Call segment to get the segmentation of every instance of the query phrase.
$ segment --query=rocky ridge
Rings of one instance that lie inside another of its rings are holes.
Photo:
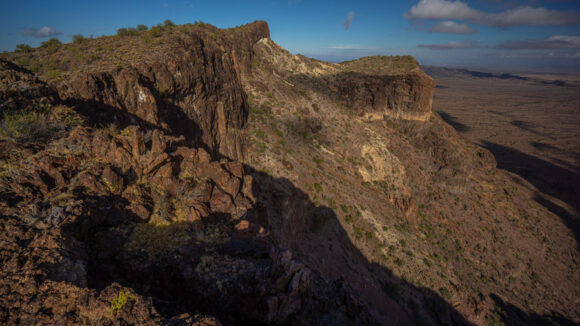
[[[2,312],[0,319],[9,324],[20,323],[49,324],[55,320],[77,324],[146,324],[207,325],[220,324],[217,318],[180,312],[201,310],[214,314],[227,323],[287,323],[291,320],[315,322],[321,318],[328,321],[366,320],[343,282],[328,283],[306,266],[294,260],[290,252],[274,247],[267,230],[246,213],[255,203],[251,177],[240,162],[224,159],[213,161],[210,154],[202,148],[188,147],[185,137],[167,136],[162,129],[143,129],[135,124],[122,129],[102,129],[78,126],[64,137],[32,147],[10,142],[2,142],[1,216],[2,234]],[[3,61],[3,87],[11,90],[11,97],[3,97],[3,109],[16,99],[25,98],[50,104],[60,102],[46,84],[40,82],[28,72]],[[153,301],[142,294],[155,296]]]
[[[534,186],[498,168],[490,152],[467,141],[430,109],[435,83],[421,71],[416,61],[409,57],[369,57],[337,64],[323,62],[289,53],[268,38],[255,43],[251,74],[243,74],[243,82],[250,104],[249,126],[251,143],[246,161],[248,165],[281,181],[271,184],[257,176],[257,183],[269,189],[262,201],[268,203],[272,232],[280,243],[328,278],[342,277],[371,305],[394,316],[393,299],[416,324],[519,324],[572,323],[579,318],[572,298],[578,297],[577,276],[577,240],[563,221],[536,201]],[[278,193],[287,190],[288,196],[268,195]],[[389,324],[389,317],[383,315],[382,323]],[[441,304],[441,298],[451,306]]]
[[[2,60],[0,96],[5,125],[16,131],[19,112],[42,127],[44,138],[33,132],[27,137],[14,133],[1,141],[0,208],[2,235],[0,320],[7,323],[47,324],[56,319],[75,324],[172,324],[180,325],[243,324],[487,324],[517,313],[516,323],[539,323],[562,316],[576,321],[578,312],[567,298],[574,297],[575,267],[573,241],[542,207],[532,202],[525,189],[495,169],[495,161],[487,151],[463,140],[430,109],[435,85],[411,57],[373,57],[334,65],[288,53],[269,39],[268,25],[257,22],[225,31],[205,24],[178,26],[164,32],[147,53],[127,49],[128,57],[109,67],[107,53],[78,73],[61,66],[61,78],[39,77],[16,65]],[[93,40],[96,44],[119,43],[119,36]],[[75,49],[75,45],[65,45],[46,60]],[[146,36],[120,42],[133,45],[148,41]],[[521,241],[510,240],[509,234],[520,234]],[[552,300],[541,301],[550,293],[558,293]]]

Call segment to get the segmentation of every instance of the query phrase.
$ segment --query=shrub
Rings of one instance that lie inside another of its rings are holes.
[[[41,47],[46,49],[49,53],[53,53],[57,51],[62,44],[63,43],[59,40],[55,38],[51,38],[51,39],[41,43]]]
[[[140,24],[138,25],[137,26],[137,30],[140,31],[144,31],[148,30],[148,27],[146,25]]]
[[[119,313],[123,308],[127,302],[129,298],[129,297],[124,291],[120,291],[118,295],[114,298],[111,300],[111,304],[110,309],[111,315],[115,315]]]
[[[60,137],[67,131],[84,122],[83,118],[79,115],[71,108],[64,106],[59,106],[53,107],[49,104],[40,102],[35,104],[28,108],[21,110],[9,112],[5,112],[0,123],[0,138],[12,139],[19,142],[26,142],[30,143],[39,142],[45,142]]]
[[[155,26],[154,26],[149,29],[149,35],[152,37],[157,37],[161,36],[161,35],[163,31],[163,26],[159,25]]]
[[[350,215],[346,215],[345,220],[348,223],[353,223],[354,221],[354,220],[353,216],[349,214]]]
[[[117,35],[120,36],[133,36],[138,35],[138,31],[137,29],[133,27],[128,27],[130,28],[119,28],[117,31]]]
[[[15,52],[26,53],[28,53],[32,51],[32,47],[26,44],[17,44],[16,47]]]
[[[175,25],[171,20],[167,19],[164,22],[164,26],[167,27],[174,27]]]
[[[87,39],[83,36],[79,34],[75,34],[77,35],[73,35],[73,43],[76,44],[80,44],[84,43]]]
[[[446,288],[445,287],[441,287],[440,290],[441,296],[447,300],[450,300],[452,296],[451,292]]]
[[[265,131],[260,130],[256,130],[255,134],[256,134],[257,137],[263,140],[265,140],[266,136],[264,132]]]

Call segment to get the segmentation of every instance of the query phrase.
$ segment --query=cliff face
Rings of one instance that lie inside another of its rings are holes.
[[[430,118],[435,87],[434,80],[422,72],[418,71],[412,73],[396,76],[375,76],[356,73],[339,74],[336,78],[335,91],[338,97],[355,110],[369,117],[381,119],[385,117],[396,119],[416,120],[425,121]]]
[[[432,102],[435,89],[435,83],[433,79],[420,70],[418,62],[410,57],[368,57],[338,64],[327,63],[305,57],[301,55],[294,56],[271,40],[265,39],[255,44],[254,49],[256,66],[261,65],[261,70],[274,75],[275,79],[281,79],[289,81],[291,86],[295,85],[304,89],[312,89],[325,93],[330,97],[340,101],[359,114],[375,120],[381,120],[385,118],[422,121],[428,120],[431,116]]]
[[[149,324],[204,325],[219,324],[338,325],[483,324],[501,314],[497,293],[516,305],[546,311],[574,311],[574,293],[547,301],[554,292],[568,294],[577,278],[577,262],[570,262],[571,238],[531,196],[530,191],[495,169],[492,154],[464,140],[430,108],[435,85],[411,57],[373,57],[337,64],[292,55],[269,39],[268,25],[258,22],[224,31],[202,23],[167,28],[159,34],[142,31],[135,36],[102,37],[85,44],[66,44],[52,54],[38,48],[30,57],[51,60],[78,51],[98,51],[99,59],[77,62],[77,70],[60,67],[62,75],[47,82],[10,62],[0,61],[0,103],[3,112],[0,133],[0,230],[0,287],[0,322],[40,324],[59,320],[71,324]]]
[[[173,35],[161,50],[162,54],[108,71],[97,71],[83,74],[59,85],[59,95],[65,102],[75,106],[98,123],[118,121],[121,125],[133,123],[148,124],[166,129],[170,133],[183,136],[194,145],[204,147],[216,155],[220,154],[233,158],[243,158],[246,144],[244,134],[248,111],[247,99],[240,82],[239,71],[250,69],[251,47],[259,39],[269,36],[268,26],[263,22],[257,22],[228,33],[217,30],[192,31]]]
[[[276,246],[259,215],[251,212],[257,204],[252,176],[247,173],[242,163],[224,158],[216,162],[205,149],[191,146],[183,136],[171,136],[155,125],[159,123],[152,114],[149,120],[120,129],[79,126],[43,141],[0,138],[0,230],[0,312],[0,322],[7,324],[49,324],[57,320],[67,324],[84,325],[101,324],[180,325],[221,325],[220,320],[229,324],[321,324],[368,324],[372,322],[368,313],[342,281],[329,282],[292,256],[290,252]],[[61,101],[53,88],[18,66],[2,61],[0,66],[1,88],[0,99],[6,114],[31,114],[32,121],[53,114],[62,119]],[[121,70],[115,74],[94,76],[93,109],[114,98],[131,98],[130,91],[116,87],[118,80],[129,84],[138,74],[132,69]],[[1,125],[15,128],[10,119],[4,118]],[[87,94],[92,88],[79,88]],[[108,81],[110,88],[98,83]],[[143,83],[131,90],[138,92]]]
[[[255,43],[251,72],[242,74],[251,109],[249,116],[249,135],[252,139],[245,162],[255,170],[265,172],[254,176],[260,188],[260,210],[267,218],[273,237],[280,246],[288,248],[327,278],[343,278],[368,305],[375,308],[374,315],[381,324],[403,324],[407,321],[396,316],[408,316],[415,324],[486,325],[500,319],[499,314],[524,320],[522,324],[539,324],[536,314],[565,314],[575,310],[573,301],[566,298],[577,296],[577,291],[566,289],[577,281],[576,264],[566,253],[575,250],[575,238],[558,219],[535,200],[534,190],[495,168],[496,162],[490,152],[467,141],[431,110],[435,84],[412,57],[371,57],[335,64],[291,54],[267,38]],[[555,288],[567,294],[555,299],[552,294]],[[548,257],[537,252],[559,252]],[[552,233],[544,238],[539,231]]]

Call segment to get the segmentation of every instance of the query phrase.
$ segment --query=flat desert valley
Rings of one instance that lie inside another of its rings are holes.
[[[433,109],[462,135],[474,142],[490,150],[494,154],[499,168],[511,171],[519,182],[526,183],[536,190],[536,200],[560,216],[578,237],[578,219],[580,206],[580,76],[566,75],[522,75],[482,73],[459,69],[451,69],[435,67],[425,67],[426,72],[436,80],[436,88]]]

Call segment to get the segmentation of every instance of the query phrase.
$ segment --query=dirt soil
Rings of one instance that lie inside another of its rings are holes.
[[[453,126],[460,134],[490,150],[496,158],[499,168],[512,172],[534,185],[537,196],[536,200],[560,216],[569,224],[578,239],[580,211],[580,108],[580,76],[526,75],[519,78],[478,78],[450,69],[428,69],[437,82],[434,108],[446,122]]]

